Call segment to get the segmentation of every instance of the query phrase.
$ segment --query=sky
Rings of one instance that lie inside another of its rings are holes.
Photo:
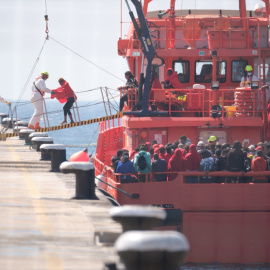
[[[75,92],[88,90],[105,86],[115,89],[125,82],[124,73],[128,68],[126,60],[117,54],[117,42],[120,36],[121,0],[0,0],[0,68],[1,80],[0,95],[7,99],[16,101],[20,96],[22,100],[29,100],[31,95],[31,87],[35,77],[43,71],[49,72],[50,76],[46,83],[48,88],[53,89],[59,87],[58,80],[61,76],[68,81]],[[205,7],[206,0],[176,0],[176,9],[199,8]],[[32,76],[30,76],[32,70],[46,38],[44,16],[46,12],[46,5],[49,18],[49,40],[45,44]],[[237,0],[217,1],[207,0],[213,9],[224,8],[230,9]],[[169,8],[170,0],[155,0],[149,4],[149,8],[155,10],[164,10]],[[125,1],[123,0],[123,21],[130,21]],[[95,100],[90,91],[83,99],[90,100]],[[249,0],[251,8],[258,1]],[[124,23],[124,33],[128,27],[128,23]],[[102,70],[93,65],[89,61],[99,66]],[[84,56],[84,60],[74,53]],[[103,70],[109,71],[110,75]]]

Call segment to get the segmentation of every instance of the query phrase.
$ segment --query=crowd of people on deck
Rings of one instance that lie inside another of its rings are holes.
[[[116,154],[111,159],[113,169],[121,183],[147,182],[152,181],[171,181],[177,178],[179,172],[187,171],[190,172],[203,171],[207,172],[211,171],[229,171],[234,172],[263,171],[270,170],[270,142],[260,142],[256,145],[248,145],[247,139],[242,142],[236,141],[231,145],[227,143],[220,144],[215,136],[210,136],[207,143],[200,141],[195,146],[184,134],[178,141],[170,142],[165,145],[158,144],[156,140],[142,144],[135,148],[130,154],[128,150],[123,149],[119,149]],[[265,183],[270,182],[267,176],[258,176],[254,177],[244,176],[223,176],[208,176],[207,173],[203,176],[192,176],[192,172],[190,176],[186,176],[185,181],[188,183],[247,183],[251,182],[260,183]]]

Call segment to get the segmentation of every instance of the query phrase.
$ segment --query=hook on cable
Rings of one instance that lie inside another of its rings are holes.
[[[46,23],[46,28],[45,32],[47,35],[46,39],[48,40],[49,39],[49,35],[47,34],[49,34],[48,23],[49,20],[48,15],[44,15]]]

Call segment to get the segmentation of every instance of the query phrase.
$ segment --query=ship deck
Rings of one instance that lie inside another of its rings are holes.
[[[0,142],[0,177],[1,181],[0,202],[0,242],[0,261],[1,269],[53,270],[70,269],[102,269],[105,261],[117,261],[113,247],[96,245],[94,239],[94,235],[102,231],[109,231],[117,234],[121,231],[120,226],[110,219],[108,212],[110,205],[102,193],[96,191],[99,200],[92,201],[80,200],[70,200],[75,191],[75,176],[50,172],[50,161],[40,161],[40,152],[35,152],[24,145],[24,141],[16,137]]]

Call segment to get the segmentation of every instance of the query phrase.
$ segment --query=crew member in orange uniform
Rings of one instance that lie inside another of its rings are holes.
[[[62,103],[66,102],[63,108],[64,112],[64,121],[59,124],[66,124],[67,122],[67,114],[68,114],[71,121],[70,123],[74,123],[70,109],[77,98],[72,89],[69,85],[69,83],[62,78],[61,77],[58,81],[61,86],[58,88],[54,90],[55,94],[56,95],[52,95],[52,98],[56,97],[59,101],[61,103]]]
[[[172,68],[168,68],[167,71],[167,77],[165,79],[165,83],[164,88],[168,89],[171,88],[178,89],[182,89],[183,87],[180,81],[179,80],[178,75]]]

